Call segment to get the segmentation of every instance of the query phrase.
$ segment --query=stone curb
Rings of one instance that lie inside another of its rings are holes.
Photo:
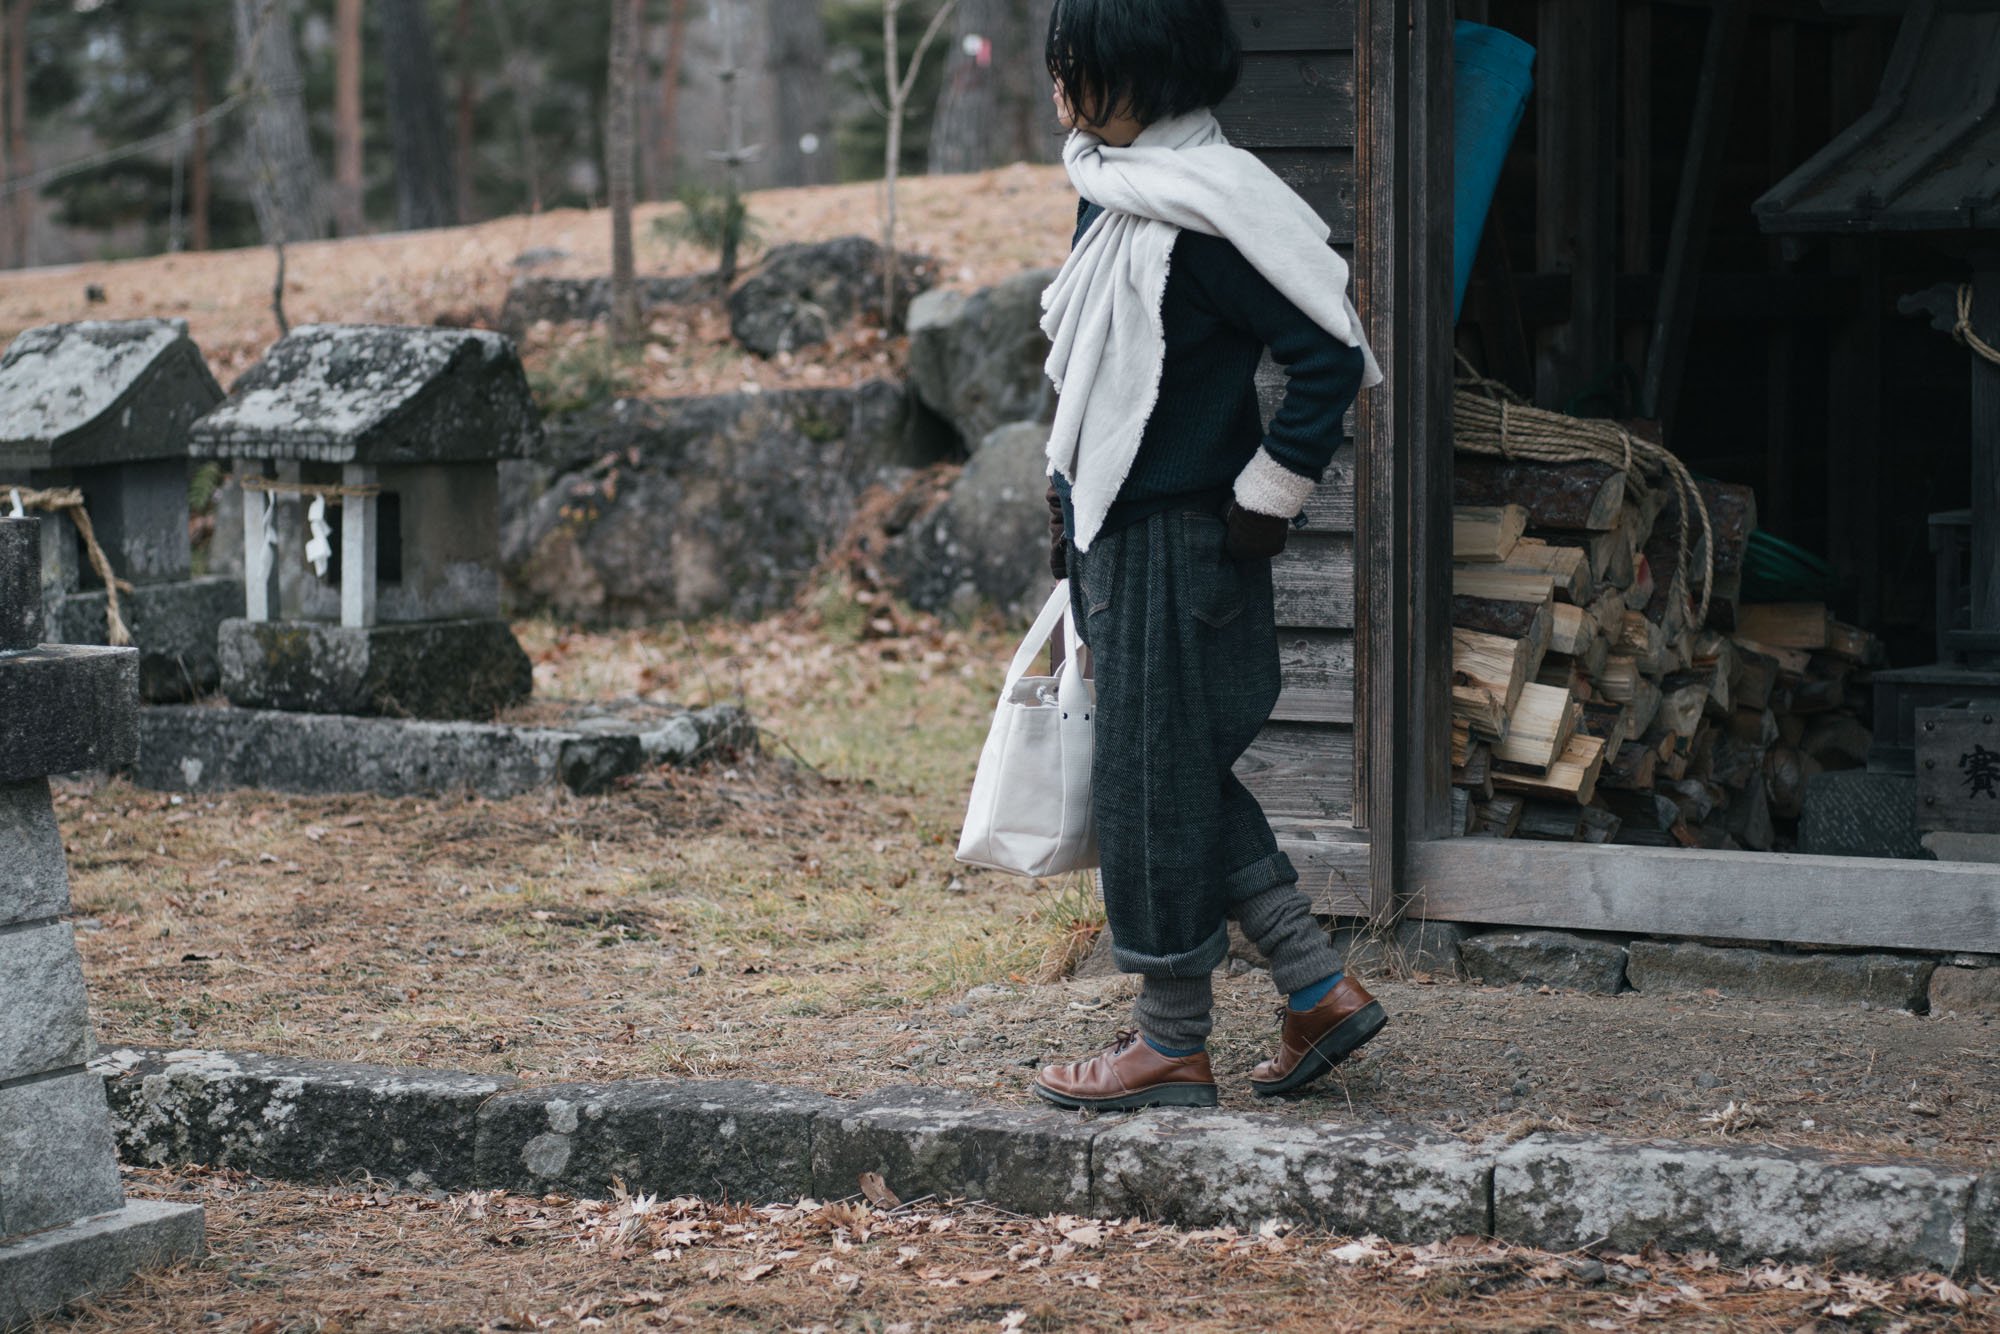
[[[99,1058],[122,1157],[135,1165],[195,1162],[308,1181],[383,1177],[409,1187],[607,1195],[615,1177],[630,1190],[754,1201],[849,1197],[861,1172],[878,1171],[902,1198],[959,1196],[1022,1212],[1151,1217],[1192,1227],[1280,1220],[1413,1243],[1472,1233],[1559,1251],[1597,1245],[1714,1251],[1725,1263],[1832,1261],[1848,1268],[1893,1273],[1919,1269],[2000,1276],[2000,1175],[1915,1160],[1869,1160],[1775,1148],[1535,1134],[1513,1143],[1470,1144],[1416,1125],[1310,1123],[1275,1114],[1184,1110],[1087,1119],[1049,1110],[989,1105],[957,1092],[906,1086],[850,1100],[748,1081],[630,1081],[526,1087],[509,1078],[208,1051],[118,1050]]]

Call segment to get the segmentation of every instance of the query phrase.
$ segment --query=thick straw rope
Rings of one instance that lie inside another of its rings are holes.
[[[37,509],[45,512],[67,514],[82,538],[92,568],[102,582],[106,592],[107,639],[111,646],[129,646],[132,642],[131,635],[122,617],[119,596],[121,591],[130,592],[134,588],[130,583],[114,576],[107,557],[99,543],[84,505],[83,495],[78,488],[53,488],[38,490],[10,488],[9,493],[23,509]]]
[[[290,482],[253,475],[240,478],[241,489],[277,494],[317,496],[326,499],[329,504],[339,504],[343,498],[360,498],[378,495],[382,488],[376,484],[349,485]]]
[[[1970,283],[1958,287],[1956,321],[1951,335],[1983,358],[1996,365],[2000,365],[2000,349],[1986,342],[1971,329],[1971,317],[1973,291]]]
[[[1705,623],[1713,591],[1714,545],[1709,512],[1689,471],[1669,450],[1636,436],[1612,420],[1576,418],[1529,405],[1504,385],[1478,374],[1460,355],[1461,376],[1454,398],[1453,438],[1456,450],[1542,462],[1602,462],[1624,470],[1631,482],[1642,487],[1663,472],[1672,482],[1679,502],[1679,554],[1674,590],[1687,603],[1693,602],[1689,572],[1691,549],[1691,516],[1698,517],[1701,530],[1701,595],[1688,629],[1699,630]]]

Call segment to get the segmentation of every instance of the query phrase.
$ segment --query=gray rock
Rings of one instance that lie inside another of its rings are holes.
[[[982,605],[995,606],[1012,615],[1038,609],[1049,590],[1045,455],[1048,428],[1032,421],[999,427],[982,441],[940,505],[896,534],[882,554],[882,568],[897,582],[909,603],[921,609],[969,616]]]
[[[0,652],[32,648],[43,642],[46,634],[42,590],[42,546],[38,519],[31,517],[17,519],[0,515]],[[0,503],[5,501],[4,492],[0,492]]]
[[[218,790],[241,787],[297,792],[371,792],[389,796],[466,790],[499,798],[569,782],[602,784],[633,769],[607,773],[605,758],[614,754],[646,764],[694,762],[711,753],[756,748],[756,729],[735,706],[718,706],[679,715],[686,728],[646,723],[627,724],[623,741],[558,728],[387,719],[232,708],[163,706],[142,711],[140,750],[131,776],[138,785],[159,790]],[[649,747],[648,739],[666,732],[679,739],[691,728],[696,742],[691,748]]]
[[[1056,274],[1053,268],[1025,272],[974,293],[929,290],[913,300],[908,314],[910,385],[925,405],[952,423],[970,449],[1008,422],[1053,420],[1054,392],[1043,366],[1051,348],[1040,327],[1040,294]]]
[[[608,318],[611,311],[611,278],[603,276],[587,278],[527,277],[516,279],[510,287],[498,321],[500,328],[516,338],[534,324],[545,320],[554,323],[587,322]],[[693,303],[712,299],[722,294],[717,275],[711,272],[691,275],[638,276],[635,285],[642,314],[673,305]]]
[[[1977,1013],[2000,1014],[2000,969],[1985,967],[1938,966],[1931,975],[1928,990],[1929,1010],[1934,1014],[1953,1012],[1968,1014]]]
[[[285,460],[392,465],[485,461],[522,456],[537,447],[540,418],[513,342],[502,335],[481,330],[367,325],[308,325],[293,329],[237,380],[227,399],[194,424],[189,450],[196,458]]]
[[[1650,1243],[1671,1250],[1710,1250],[1730,1264],[1762,1259],[1841,1265],[1880,1273],[1927,1269],[1950,1272],[1961,1258],[1974,1175],[1919,1163],[1856,1163],[1772,1148],[1715,1147],[1665,1141],[1633,1143],[1580,1137],[1534,1135],[1500,1151],[1493,1181],[1494,1235],[1504,1241],[1559,1251],[1595,1244],[1630,1252]]]
[[[507,1077],[295,1060],[213,1050],[154,1052],[121,1049],[105,1053],[95,1064],[110,1099],[112,1129],[124,1161],[144,1165],[200,1162],[294,1180],[323,1181],[373,1175],[412,1188],[461,1189],[475,1185],[475,1120],[482,1105],[517,1082]]]
[[[1625,947],[1614,942],[1557,931],[1496,931],[1465,938],[1459,947],[1466,973],[1494,985],[1515,983],[1613,995],[1622,989],[1627,953]]]
[[[1405,978],[1420,974],[1461,978],[1464,974],[1459,951],[1460,944],[1472,935],[1472,929],[1457,923],[1405,919],[1386,931],[1357,919],[1346,919],[1333,931],[1333,940],[1348,970],[1363,978]]]
[[[118,1208],[124,1199],[108,1129],[102,1083],[90,1073],[77,1071],[0,1088],[0,1238],[13,1237]]]
[[[847,527],[866,488],[941,457],[953,447],[941,424],[924,425],[901,386],[878,379],[853,388],[810,389],[620,402],[553,421],[542,463],[502,469],[502,553],[506,577],[521,601],[570,620],[634,624],[719,613],[752,618],[787,605]]]
[[[188,424],[222,398],[221,391],[181,318],[120,321],[86,321],[38,326],[18,334],[0,361],[0,469],[42,469],[92,466],[184,457]]]
[[[828,1111],[818,1121],[813,1144],[813,1194],[824,1199],[854,1194],[860,1173],[879,1172],[892,1190],[905,1200],[931,1195],[991,1200],[1010,1210],[1035,1214],[1090,1210],[1092,1128],[1071,1115],[1048,1110],[995,1107],[959,1093],[910,1087],[889,1089]]]
[[[647,1082],[604,1085],[574,1084],[520,1090],[495,1097],[481,1112],[478,1134],[478,1170],[485,1185],[538,1193],[551,1191],[596,1198],[608,1196],[615,1176],[633,1190],[669,1195],[697,1194],[743,1201],[794,1200],[811,1194],[813,1121],[836,1105],[820,1095],[741,1081]]]
[[[1747,948],[1719,948],[1690,942],[1634,940],[1630,945],[1627,972],[1634,989],[1650,994],[1694,993],[1711,989],[1733,996],[1805,1001],[1826,1004],[1866,1003],[1877,1008],[1923,1010],[1934,965],[1930,960],[1885,954],[1787,953]]]
[[[2000,1171],[1989,1171],[1980,1178],[1973,1191],[1963,1256],[1957,1272],[1963,1275],[1977,1275],[1987,1280],[1989,1286],[2000,1277]]]
[[[0,657],[0,783],[89,769],[103,769],[129,763],[137,746],[138,654],[134,649],[46,645]]]
[[[139,687],[142,700],[155,703],[180,702],[215,692],[221,683],[217,645],[221,622],[242,615],[245,602],[241,579],[208,577],[141,585],[121,595],[121,614],[139,651]],[[69,593],[58,598],[50,619],[57,641],[72,644],[103,644],[107,637],[105,594],[100,590]]]
[[[6,856],[0,859],[0,927],[57,916],[69,910],[68,878],[64,850],[53,812],[46,778],[30,778],[0,785],[0,848],[6,849]]]
[[[199,1205],[134,1200],[106,1213],[61,1227],[0,1243],[0,1330],[22,1327],[84,1297],[104,1294],[122,1285],[139,1271],[164,1267],[200,1256],[205,1248],[204,1215]]]
[[[220,625],[218,644],[223,690],[235,705],[250,708],[433,719],[485,718],[528,697],[532,688],[532,666],[504,619],[467,619],[353,627],[309,621],[254,622],[234,617]]]
[[[83,1064],[92,1052],[84,982],[70,924],[58,921],[0,933],[0,977],[5,979],[6,1004],[0,1006],[0,1083]]]
[[[1396,1125],[1359,1128],[1303,1123],[1288,1117],[1222,1112],[1150,1112],[1100,1131],[1092,1148],[1096,1211],[1101,1215],[1157,1217],[1190,1227],[1217,1224],[1252,1225],[1265,1218],[1283,1219],[1350,1234],[1374,1233],[1393,1240],[1419,1241],[1487,1231],[1487,1195],[1492,1156],[1447,1136]]]
[[[754,271],[729,294],[727,301],[733,335],[749,349],[767,357],[826,340],[834,330],[852,321],[865,309],[879,312],[883,282],[883,254],[877,243],[855,234],[821,242],[788,243],[768,250]],[[925,256],[898,254],[895,305],[897,313],[905,312],[912,297],[934,282],[935,264]]]

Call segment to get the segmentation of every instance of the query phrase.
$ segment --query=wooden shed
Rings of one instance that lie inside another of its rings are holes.
[[[2000,366],[1982,367],[1944,335],[1894,315],[1895,286],[1917,274],[1970,275],[1967,247],[2000,246],[2000,231],[1968,229],[1943,250],[1858,236],[1803,243],[1761,233],[1749,205],[1869,110],[1905,12],[1930,0],[1230,0],[1246,52],[1243,81],[1217,112],[1233,141],[1258,153],[1319,210],[1353,265],[1356,300],[1389,380],[1361,397],[1344,447],[1275,570],[1286,687],[1274,718],[1240,766],[1323,913],[1912,950],[2000,952],[2000,867],[1972,863],[1467,838],[1451,829],[1453,392],[1461,327],[1453,320],[1453,25],[1461,18],[1507,28],[1536,46],[1536,89],[1486,231],[1519,262],[1482,268],[1466,317],[1511,320],[1518,386],[1549,407],[1571,402],[1621,360],[1641,366],[1670,449],[1698,439],[1711,471],[1756,487],[1769,515],[1819,539],[1837,567],[1852,620],[1887,625],[1932,596],[1922,511],[1966,484],[1977,401],[2000,406]],[[1980,287],[1973,325],[2000,344],[2000,287]],[[1936,629],[1911,612],[1910,638]],[[1950,8],[1991,8],[1978,0],[1936,0]],[[1267,409],[1283,382],[1268,366]]]

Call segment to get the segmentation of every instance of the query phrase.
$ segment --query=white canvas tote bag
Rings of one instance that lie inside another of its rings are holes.
[[[1013,658],[978,765],[957,855],[958,860],[1028,876],[1051,876],[1096,866],[1098,853],[1091,809],[1093,683],[1082,674],[1082,650],[1070,605],[1068,580],[1059,582]],[[1057,678],[1025,675],[1060,619],[1070,648]]]

